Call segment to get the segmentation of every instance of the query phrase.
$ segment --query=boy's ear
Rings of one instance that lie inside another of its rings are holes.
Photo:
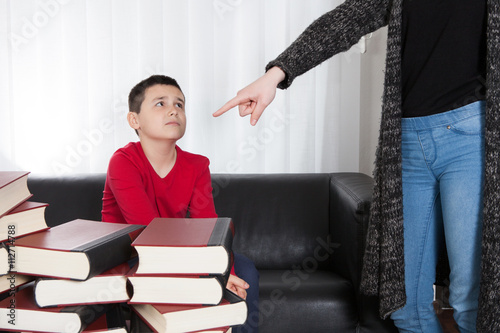
[[[134,112],[129,112],[127,115],[127,120],[129,124],[129,126],[136,130],[138,130],[140,127],[138,118],[138,114]]]

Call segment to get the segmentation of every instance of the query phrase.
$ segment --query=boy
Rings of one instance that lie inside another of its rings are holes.
[[[186,128],[185,97],[178,83],[168,76],[155,75],[138,83],[129,94],[129,111],[127,118],[129,124],[139,136],[140,142],[131,142],[114,153],[109,164],[103,198],[102,220],[108,222],[139,224],[148,225],[154,217],[202,218],[217,217],[213,200],[208,158],[182,151],[175,143],[183,137]],[[252,263],[244,257],[235,253],[235,264],[228,279],[227,288],[233,291],[243,298],[247,298],[248,283],[234,275],[236,270],[243,276],[248,274],[252,281],[258,281],[258,274]],[[247,300],[250,310],[258,300],[258,282],[252,282],[252,296],[253,300]],[[246,328],[247,332],[252,331]]]

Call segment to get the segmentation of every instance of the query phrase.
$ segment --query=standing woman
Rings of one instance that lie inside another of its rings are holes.
[[[348,0],[317,19],[279,57],[268,64],[264,75],[242,90],[213,115],[218,116],[238,105],[241,116],[249,115],[254,126],[264,110],[274,98],[277,87],[284,89],[297,77],[336,54],[347,50],[364,35],[388,25],[387,53],[381,126],[374,172],[375,185],[361,287],[367,294],[380,296],[380,317],[391,317],[401,332],[440,332],[441,328],[432,307],[434,283],[438,252],[444,234],[450,265],[450,302],[454,309],[454,316],[461,332],[483,332],[500,332],[500,30],[500,0]]]

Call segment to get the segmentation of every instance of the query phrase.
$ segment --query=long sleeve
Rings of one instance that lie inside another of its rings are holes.
[[[390,8],[393,0],[348,0],[336,8],[317,19],[280,55],[266,66],[266,71],[275,66],[280,67],[286,74],[286,78],[277,86],[282,89],[288,88],[296,77],[308,71],[338,53],[348,50],[352,45],[356,44],[361,37],[388,24]]]
[[[214,202],[213,198],[212,189],[211,178],[209,168],[209,162],[207,158],[206,161],[199,176],[196,180],[194,185],[193,194],[189,205],[189,209],[190,217],[194,218],[198,218],[217,217],[215,210]]]
[[[139,170],[140,166],[136,164],[121,154],[115,154],[112,158],[109,164],[107,181],[112,192],[117,205],[124,219],[123,223],[148,225],[152,219],[160,216],[157,208],[153,206],[154,198],[150,198],[146,191],[144,182],[142,178],[142,172]]]

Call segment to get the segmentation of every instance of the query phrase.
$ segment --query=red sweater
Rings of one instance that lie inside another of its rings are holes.
[[[186,218],[188,210],[191,218],[198,218],[217,217],[213,200],[208,158],[198,155],[185,152],[176,145],[177,157],[174,167],[165,178],[161,178],[155,171],[149,162],[142,149],[140,142],[128,144],[114,153],[109,164],[103,197],[102,220],[107,222],[137,224],[148,225],[154,217]]]

